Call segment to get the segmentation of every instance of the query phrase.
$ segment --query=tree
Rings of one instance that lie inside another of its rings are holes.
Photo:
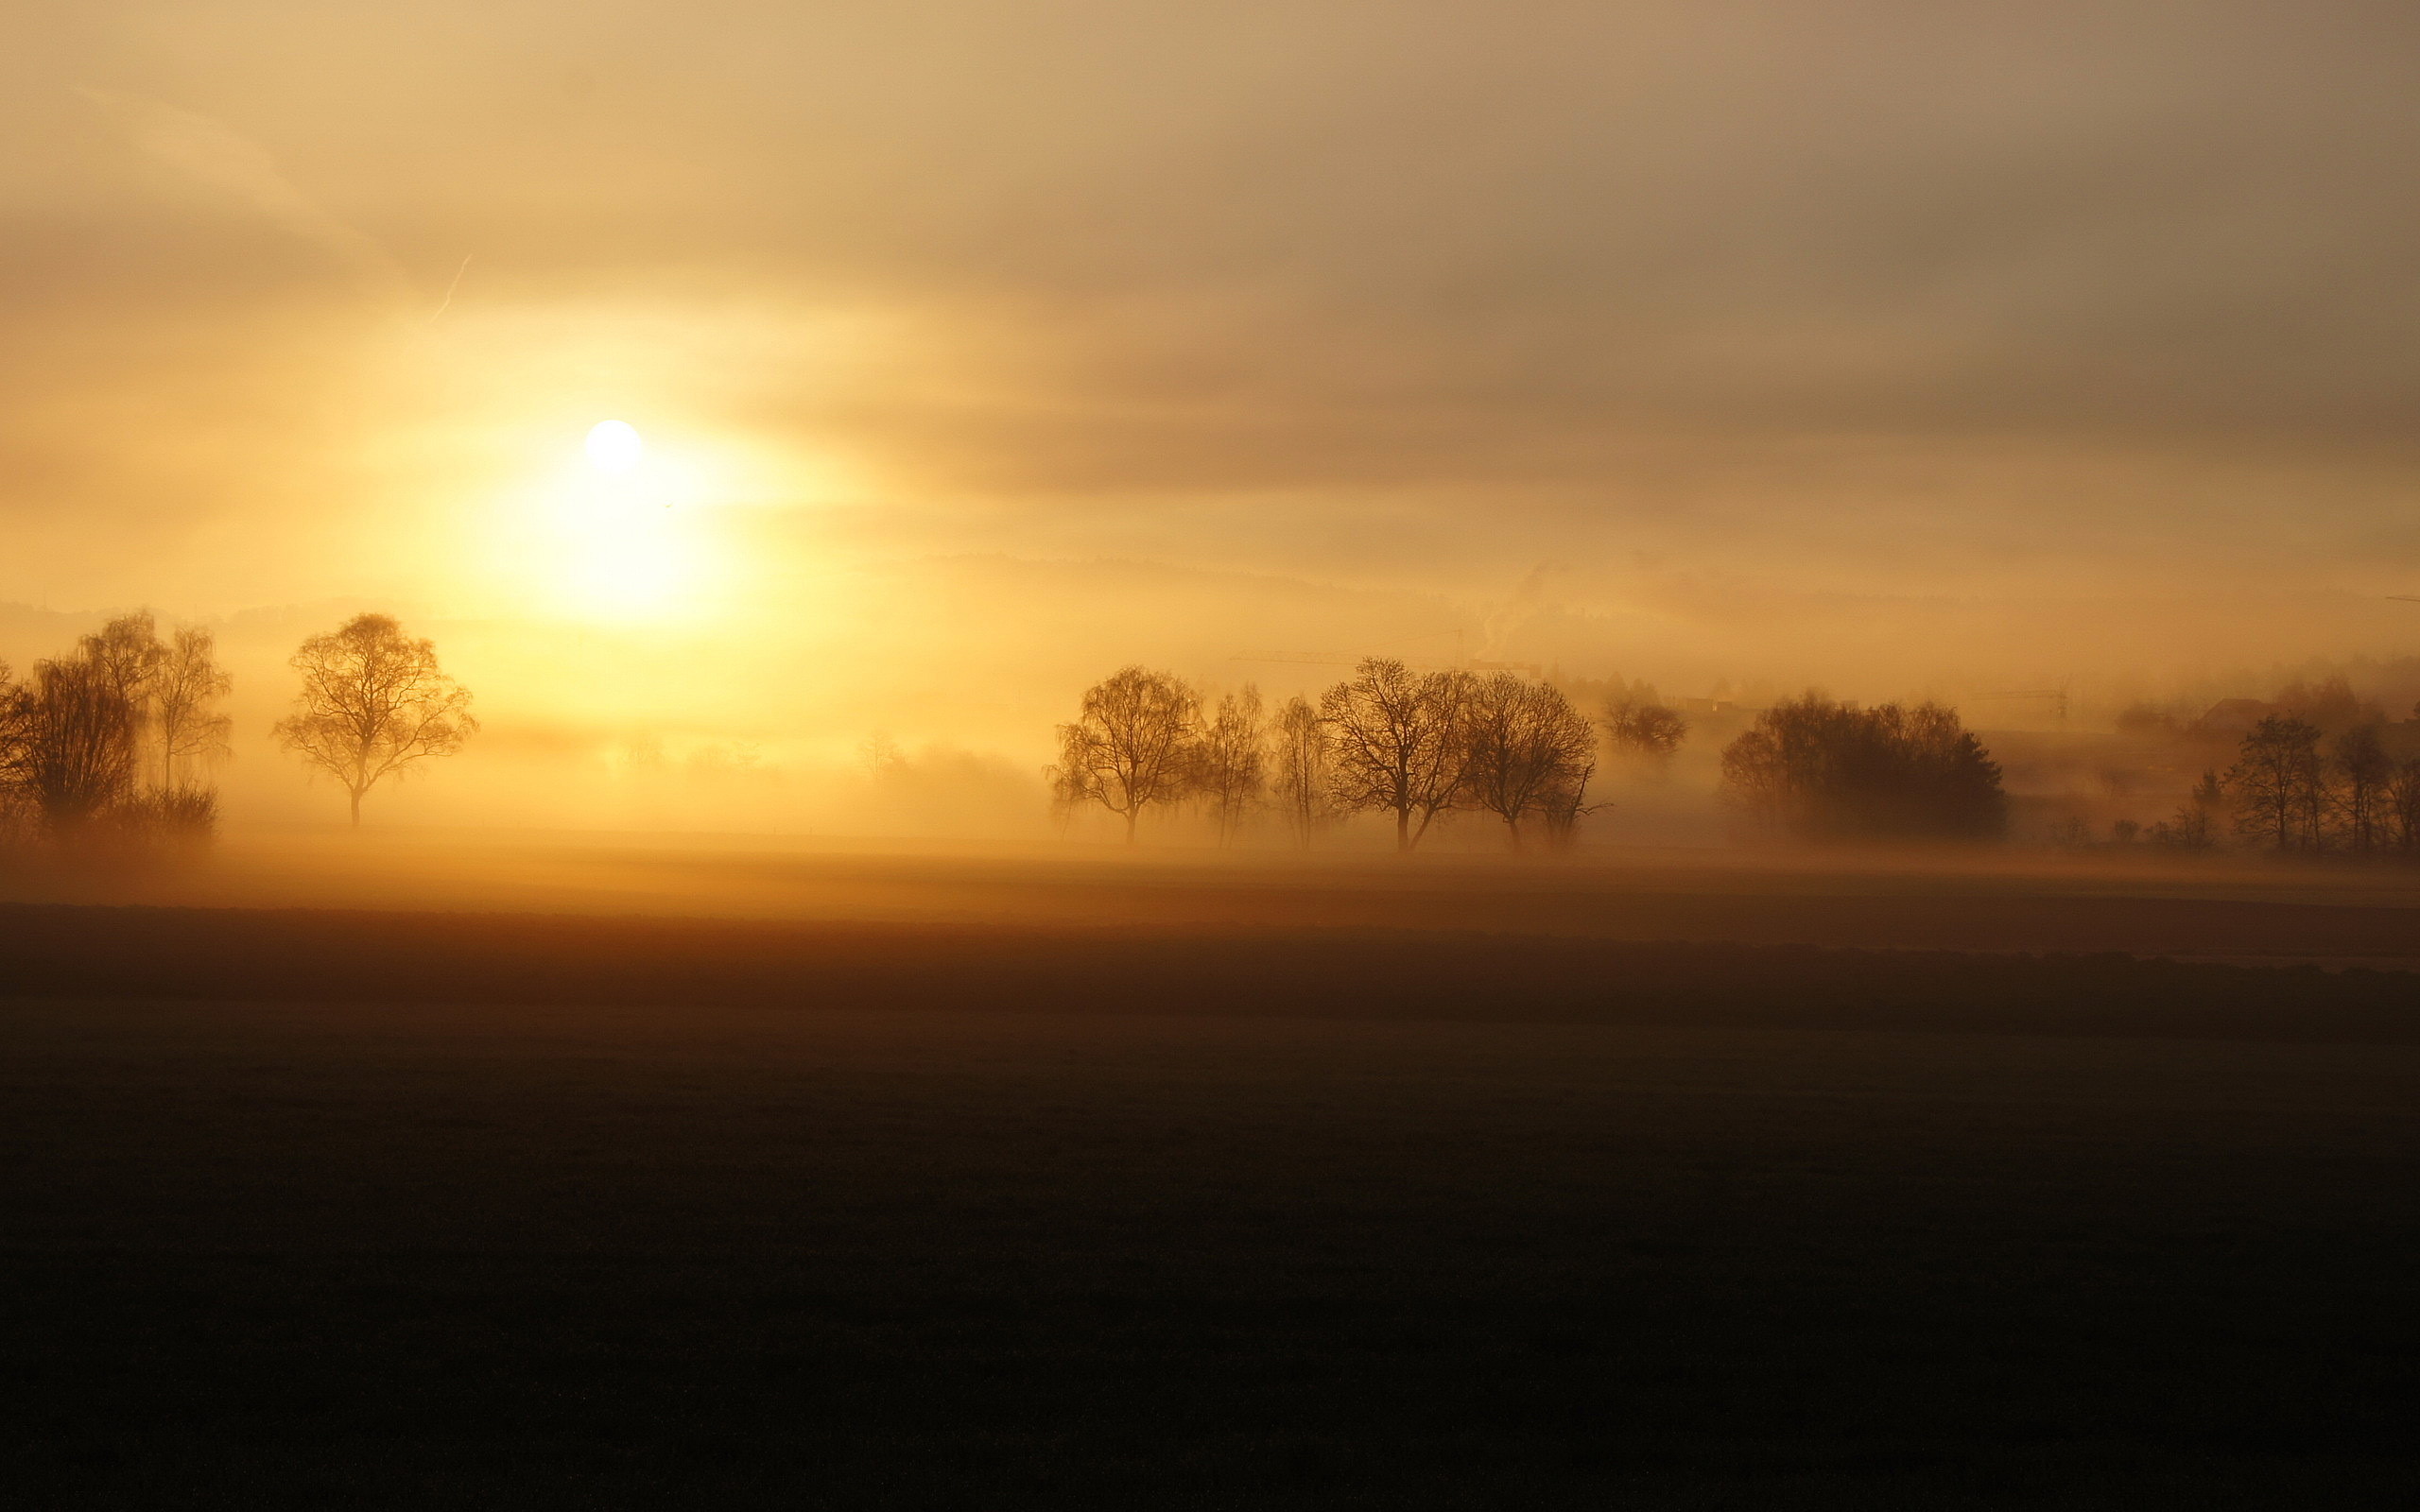
[[[2409,855],[2420,850],[2420,759],[2408,759],[2394,765],[2386,784],[2386,809],[2392,840],[2397,849]]]
[[[1998,765],[1950,709],[1928,703],[1907,709],[1893,703],[1864,710],[1811,692],[1761,713],[1755,725],[1726,747],[1721,761],[1725,792],[1732,801],[1759,822],[1805,836],[1987,838],[2005,831],[2005,802]]]
[[[468,711],[473,696],[441,671],[432,641],[407,637],[393,617],[363,613],[334,631],[305,640],[289,662],[303,678],[293,713],[272,731],[282,746],[308,765],[335,777],[348,791],[352,824],[358,827],[361,799],[385,778],[405,779],[431,759],[455,754],[480,727]]]
[[[1266,790],[1262,702],[1256,688],[1248,684],[1240,693],[1222,695],[1216,713],[1202,732],[1197,747],[1196,788],[1207,802],[1221,847],[1229,844],[1246,814]]]
[[[2319,750],[2320,730],[2304,720],[2287,715],[2265,715],[2243,737],[2237,761],[2224,777],[2225,787],[2237,806],[2236,828],[2240,834],[2264,839],[2276,850],[2316,849],[2322,844],[2326,795],[2325,772]]]
[[[1651,700],[1638,699],[1628,694],[1618,694],[1607,702],[1603,725],[1616,751],[1658,764],[1667,763],[1685,741],[1689,728],[1687,721],[1678,711]]]
[[[212,706],[232,691],[232,678],[214,662],[214,638],[208,630],[190,627],[178,629],[158,663],[151,681],[155,721],[161,747],[161,786],[164,791],[177,789],[181,768],[189,776],[192,763],[226,752],[231,720]]]
[[[17,683],[8,663],[0,661],[0,840],[15,836],[31,808],[30,769],[31,696],[29,691]]]
[[[158,638],[153,615],[147,610],[108,620],[98,632],[79,638],[76,657],[92,667],[92,675],[117,696],[130,712],[129,738],[135,746],[136,777],[140,775],[143,751],[154,729],[153,708],[157,679],[166,652]]]
[[[139,711],[147,708],[154,693],[154,681],[167,652],[157,637],[155,620],[148,610],[112,618],[96,633],[80,639],[78,654],[95,668],[98,676],[127,703]]]
[[[1061,760],[1049,771],[1055,804],[1063,814],[1093,801],[1124,819],[1127,844],[1133,844],[1139,820],[1148,806],[1178,803],[1193,792],[1198,773],[1196,746],[1199,700],[1192,688],[1175,676],[1130,664],[1084,692],[1077,722],[1059,727]]]
[[[1332,766],[1329,729],[1316,707],[1305,698],[1295,695],[1281,707],[1270,727],[1272,787],[1283,820],[1300,846],[1307,847],[1318,833],[1340,817],[1331,795]]]
[[[1539,812],[1549,847],[1559,850],[1569,846],[1576,838],[1582,816],[1611,805],[1584,803],[1588,773],[1582,773],[1579,782],[1549,788],[1542,797]]]
[[[226,721],[210,713],[208,704],[226,691],[228,679],[211,663],[207,632],[181,630],[174,647],[161,644],[152,617],[147,612],[114,618],[64,657],[38,663],[26,684],[14,684],[0,666],[0,810],[9,828],[32,815],[54,838],[80,838],[100,823],[130,836],[206,838],[216,815],[216,794],[204,789],[170,790],[171,768],[177,760],[198,754],[221,741]],[[158,790],[142,792],[147,736],[157,731],[163,754]]]
[[[2386,750],[2377,723],[2364,723],[2342,731],[2331,744],[2327,771],[2336,779],[2331,795],[2341,832],[2349,849],[2364,854],[2385,846],[2392,826],[2388,789],[2395,765]]]
[[[2152,843],[2176,850],[2207,850],[2217,844],[2220,819],[2223,816],[2227,801],[2221,778],[2216,771],[2205,771],[2185,801],[2169,818],[2154,824],[2148,835]]]
[[[1340,808],[1347,811],[1382,810],[1394,815],[1398,850],[1413,850],[1436,815],[1453,803],[1463,782],[1465,747],[1459,722],[1475,679],[1466,673],[1438,672],[1416,676],[1398,660],[1373,658],[1358,663],[1353,677],[1324,692],[1320,711],[1333,737],[1331,792]]]
[[[1549,833],[1561,839],[1576,824],[1587,782],[1595,765],[1595,731],[1558,688],[1504,672],[1471,683],[1462,711],[1464,790],[1473,804],[1502,818],[1515,850],[1521,846],[1524,820],[1546,819]]]
[[[120,668],[90,654],[90,637],[80,654],[37,663],[30,685],[14,693],[15,764],[20,783],[51,834],[72,837],[122,803],[132,794],[137,760],[138,711],[124,693]]]

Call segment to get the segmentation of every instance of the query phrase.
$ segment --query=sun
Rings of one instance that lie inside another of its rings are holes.
[[[611,474],[628,473],[637,467],[645,449],[644,439],[633,426],[620,420],[606,420],[596,423],[589,432],[584,444],[584,450],[590,465],[600,472]]]
[[[579,458],[562,468],[539,491],[538,539],[529,541],[528,564],[538,569],[557,608],[579,618],[644,621],[680,612],[699,596],[707,576],[703,536],[694,507],[702,502],[703,477],[677,455],[650,447],[636,427],[619,419],[597,421],[586,433]]]

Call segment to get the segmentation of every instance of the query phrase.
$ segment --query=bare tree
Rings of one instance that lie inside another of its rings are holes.
[[[2318,849],[2324,841],[2323,820],[2326,802],[2326,774],[2318,747],[2321,732],[2316,727],[2299,718],[2273,714],[2263,717],[2243,738],[2237,762],[2223,779],[2237,808],[2236,826],[2239,833],[2265,839],[2277,850]]]
[[[80,639],[78,654],[95,668],[102,679],[131,706],[141,708],[148,702],[153,691],[153,681],[167,652],[158,639],[155,619],[147,610],[109,620],[99,632]]]
[[[130,712],[130,737],[135,744],[139,775],[142,752],[154,731],[154,702],[157,679],[167,651],[158,639],[154,616],[147,610],[110,619],[98,632],[80,638],[76,655],[94,668],[94,676],[117,695]]]
[[[1473,804],[1502,818],[1515,850],[1521,848],[1525,820],[1547,819],[1549,832],[1562,838],[1577,824],[1587,782],[1595,766],[1595,733],[1586,718],[1551,684],[1529,681],[1511,673],[1498,673],[1471,684],[1461,718],[1465,767],[1464,789]]]
[[[1139,820],[1148,806],[1179,802],[1193,791],[1197,774],[1198,696],[1186,683],[1171,675],[1129,665],[1084,692],[1078,721],[1060,727],[1060,762],[1049,770],[1055,804],[1063,814],[1094,801],[1124,819],[1127,843],[1133,844]]]
[[[164,792],[178,788],[181,770],[189,776],[192,763],[225,754],[232,721],[212,707],[232,691],[232,677],[215,662],[215,641],[209,630],[189,627],[178,629],[158,664],[152,681],[154,717],[161,747],[161,787]]]
[[[391,776],[401,780],[429,759],[454,754],[480,727],[468,711],[473,696],[441,670],[432,641],[406,637],[394,618],[363,613],[335,631],[306,639],[289,662],[304,679],[292,714],[272,731],[281,744],[309,765],[334,776],[348,792],[352,823],[358,827],[361,799],[378,782]]]
[[[1628,694],[1618,694],[1607,702],[1603,724],[1612,745],[1617,752],[1658,764],[1667,763],[1685,741],[1689,728],[1687,720],[1677,711],[1657,702],[1636,698]]]
[[[1266,790],[1262,700],[1255,687],[1248,684],[1238,693],[1222,695],[1215,714],[1204,728],[1197,747],[1196,787],[1209,807],[1220,846],[1229,845],[1247,813]]]
[[[2331,795],[2341,833],[2349,849],[2365,854],[2385,845],[2391,826],[2388,788],[2395,767],[2387,752],[2377,722],[2356,725],[2339,734],[2332,743],[2327,769],[2335,779]]]
[[[1272,784],[1284,820],[1299,845],[1306,847],[1340,816],[1331,795],[1332,768],[1329,730],[1315,705],[1298,695],[1281,707],[1270,728],[1275,772]]]
[[[1413,850],[1438,813],[1451,806],[1463,784],[1466,745],[1461,737],[1461,717],[1475,680],[1470,674],[1441,672],[1416,676],[1397,659],[1371,659],[1359,662],[1353,677],[1323,694],[1321,712],[1334,737],[1331,790],[1340,809],[1381,810],[1393,814],[1399,851]]]
[[[2420,759],[2408,759],[2396,765],[2387,782],[2388,815],[2394,845],[2408,855],[2420,850]]]
[[[0,839],[15,838],[32,810],[30,756],[32,717],[30,691],[15,681],[9,664],[0,661]]]
[[[1589,804],[1584,802],[1586,786],[1584,780],[1577,784],[1551,789],[1543,799],[1540,812],[1548,846],[1559,850],[1569,846],[1576,840],[1580,822],[1584,816],[1612,806],[1606,803]]]

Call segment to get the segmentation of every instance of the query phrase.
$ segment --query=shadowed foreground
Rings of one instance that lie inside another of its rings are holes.
[[[1321,1506],[1680,1505],[2389,1505],[2409,1483],[2402,1441],[2420,1396],[2409,1261],[2420,1232],[2420,1009],[2410,977],[2076,957],[2033,959],[1381,934],[1137,935],[587,919],[0,908],[0,1114],[9,1122],[5,1316],[17,1400],[4,1421],[19,1483],[97,1503]]]

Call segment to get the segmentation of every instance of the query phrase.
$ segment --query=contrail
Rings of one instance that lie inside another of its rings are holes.
[[[433,323],[449,306],[472,259],[472,255],[466,254],[450,283],[439,306],[433,311],[424,323]]]

